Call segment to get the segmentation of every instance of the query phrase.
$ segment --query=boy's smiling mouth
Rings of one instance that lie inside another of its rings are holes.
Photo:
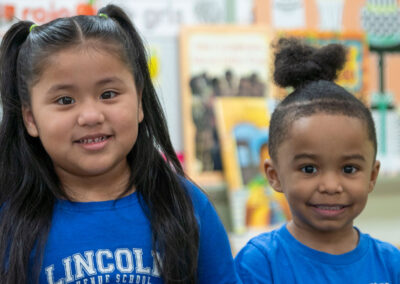
[[[322,210],[339,210],[344,208],[348,206],[346,205],[338,205],[334,204],[332,205],[322,204],[319,204],[315,205],[310,205],[312,206]]]
[[[322,216],[325,217],[334,217],[338,216],[345,211],[346,208],[350,206],[351,205],[337,204],[308,204],[317,214]]]

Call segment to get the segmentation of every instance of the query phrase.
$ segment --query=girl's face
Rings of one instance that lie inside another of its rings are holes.
[[[26,128],[29,134],[34,137],[39,137],[45,149],[53,161],[55,169],[62,182],[64,177],[84,177],[99,176],[109,174],[129,173],[126,157],[136,142],[138,131],[138,125],[144,118],[141,102],[141,94],[137,92],[133,76],[126,65],[117,57],[103,50],[90,47],[77,47],[63,50],[51,56],[40,79],[31,89],[31,107],[23,109],[23,115]]]
[[[277,161],[266,161],[265,170],[271,184],[276,190],[284,193],[290,206],[295,227],[312,232],[334,232],[352,229],[353,221],[366,205],[368,195],[374,187],[379,170],[379,162],[374,161],[374,151],[372,142],[368,139],[366,126],[360,119],[346,116],[320,113],[307,117],[300,118],[292,124],[287,138],[279,147],[277,153]]]

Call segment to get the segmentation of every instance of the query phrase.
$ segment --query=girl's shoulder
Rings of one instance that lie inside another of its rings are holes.
[[[181,181],[186,191],[191,198],[196,211],[200,211],[204,208],[210,204],[210,202],[208,197],[204,191],[197,185],[193,182],[186,178],[182,177]]]

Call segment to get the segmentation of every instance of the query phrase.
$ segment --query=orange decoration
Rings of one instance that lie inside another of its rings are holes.
[[[78,4],[77,7],[76,11],[77,15],[95,15],[96,13],[96,11],[92,4],[82,3],[80,4]]]

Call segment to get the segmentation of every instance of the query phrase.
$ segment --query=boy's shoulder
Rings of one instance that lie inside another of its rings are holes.
[[[273,271],[277,273],[279,271],[273,268],[277,263],[281,263],[282,261],[279,256],[279,250],[281,250],[285,244],[282,238],[282,235],[286,229],[285,225],[280,228],[259,235],[251,239],[238,253],[235,258],[235,265],[238,273],[243,283],[273,283]]]
[[[264,258],[269,259],[278,250],[285,246],[284,242],[286,230],[286,224],[278,228],[261,234],[250,239],[246,245],[239,253],[237,257],[239,258],[242,256],[248,256],[252,255],[256,258]]]
[[[368,240],[370,244],[370,248],[374,254],[380,255],[382,257],[388,260],[388,262],[396,261],[400,266],[400,249],[395,246],[392,244],[375,238],[370,236],[369,234],[363,233],[360,232],[361,235]]]
[[[259,235],[251,239],[239,253],[237,257],[252,256],[259,259],[262,258],[269,259],[274,258],[277,254],[281,254],[282,250],[286,250],[290,253],[300,254],[304,256],[316,259],[320,259],[317,256],[324,254],[323,252],[318,252],[300,243],[291,236],[285,225],[284,225],[279,228]],[[356,255],[359,257],[366,254],[373,255],[390,263],[395,263],[400,264],[400,249],[389,243],[372,237],[368,234],[360,232],[358,229],[360,236],[360,242],[356,250],[355,250],[350,254],[346,254],[341,257],[341,260],[345,259],[347,255],[350,260],[352,255]],[[322,255],[323,259],[326,257]]]
[[[250,240],[247,244],[238,254],[235,259],[236,268],[244,283],[270,283],[274,281],[278,283],[308,283],[309,276],[313,275],[316,284],[321,282],[315,279],[322,280],[329,276],[329,279],[338,279],[338,283],[375,283],[377,279],[400,279],[400,251],[393,245],[373,238],[367,234],[360,233],[360,241],[358,245],[353,251],[339,255],[335,255],[315,250],[300,243],[287,230],[286,225],[281,228],[258,236]],[[362,275],[358,275],[358,271],[367,271]],[[352,279],[350,282],[342,281]],[[393,283],[388,280],[383,282]],[[356,278],[361,276],[362,280]]]

